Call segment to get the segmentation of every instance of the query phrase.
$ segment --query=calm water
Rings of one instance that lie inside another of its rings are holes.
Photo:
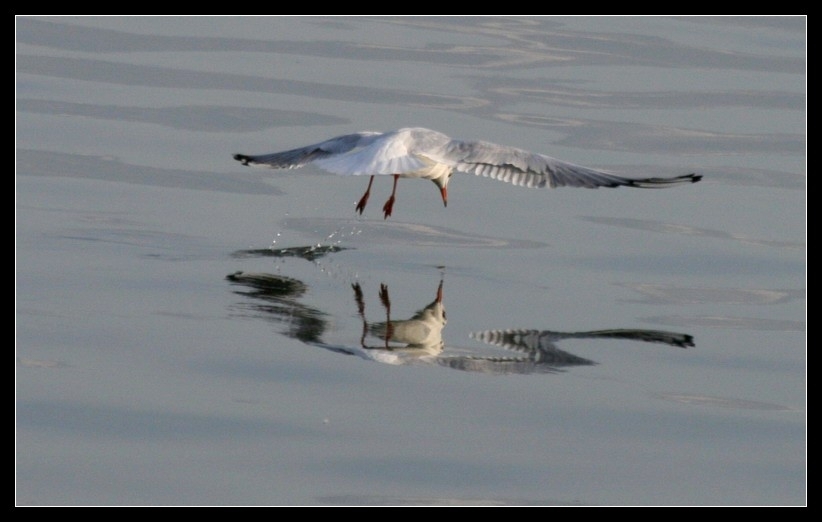
[[[16,503],[26,505],[61,504],[366,504],[507,505],[530,504],[806,504],[806,20],[802,18],[18,18],[16,22]],[[461,138],[493,141],[635,176],[704,174],[702,183],[665,190],[530,190],[466,175],[454,176],[446,210],[431,182],[401,180],[393,217],[383,221],[380,210],[391,180],[378,178],[364,216],[353,213],[367,180],[339,178],[313,168],[284,172],[244,168],[230,154],[279,151],[358,130],[385,130],[422,125]]]

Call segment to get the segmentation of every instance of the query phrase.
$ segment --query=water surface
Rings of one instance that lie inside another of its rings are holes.
[[[432,505],[801,505],[806,503],[806,20],[802,18],[209,18],[25,18],[16,19],[16,500],[17,504]],[[530,190],[467,175],[454,177],[445,209],[432,183],[401,180],[392,219],[379,211],[391,181],[378,178],[364,216],[353,213],[366,179],[333,177],[311,167],[287,173],[246,168],[233,161],[230,154],[278,151],[361,130],[388,130],[406,126],[426,126],[463,139],[481,139],[541,152],[569,161],[638,176],[702,173],[703,182],[670,190]],[[405,335],[386,335],[386,322],[404,326]]]

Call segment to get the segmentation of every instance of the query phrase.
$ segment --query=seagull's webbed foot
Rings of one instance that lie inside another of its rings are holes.
[[[370,191],[366,191],[366,192],[359,201],[356,206],[355,211],[361,215],[363,212],[370,195]]]
[[[394,202],[395,202],[395,197],[392,195],[386,202],[384,206],[383,207],[384,215],[384,219],[386,219],[390,216],[392,215],[392,211]]]
[[[400,176],[397,174],[393,174],[393,186],[391,195],[383,207],[384,215],[384,219],[387,219],[392,213],[393,205],[395,201],[395,196],[397,187],[397,183]]]

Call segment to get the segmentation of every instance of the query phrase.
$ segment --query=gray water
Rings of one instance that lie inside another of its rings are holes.
[[[806,19],[802,18],[16,18],[16,502],[20,505],[387,505],[802,505],[806,503]],[[232,160],[231,154],[281,151],[359,130],[385,130],[422,125],[459,138],[499,142],[631,176],[703,174],[702,183],[663,190],[527,189],[458,173],[451,182],[447,209],[429,181],[400,180],[393,217],[384,221],[380,209],[391,179],[377,179],[364,216],[353,213],[367,179],[336,177],[311,166],[294,172],[249,169]],[[427,328],[419,339],[385,338],[385,321]],[[444,308],[447,322],[399,323],[426,314],[439,319]]]

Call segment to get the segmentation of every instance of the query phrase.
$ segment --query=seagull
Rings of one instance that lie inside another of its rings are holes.
[[[392,215],[398,178],[419,178],[431,180],[439,188],[443,204],[447,207],[448,197],[447,186],[454,172],[479,175],[525,187],[552,188],[565,186],[591,188],[624,186],[642,188],[662,188],[680,184],[697,182],[703,177],[693,173],[675,177],[633,179],[563,161],[544,155],[512,147],[481,141],[459,141],[439,132],[424,128],[405,128],[387,132],[366,131],[335,137],[322,142],[286,151],[260,155],[235,154],[233,158],[247,166],[258,166],[276,169],[296,169],[312,163],[324,170],[339,175],[370,175],[368,187],[354,209],[362,214],[370,195],[371,186],[376,175],[393,175],[393,187],[391,195],[383,206],[384,220]]]
[[[390,318],[391,304],[387,285],[381,284],[379,296],[382,303],[386,310],[387,320],[384,322],[368,325],[368,330],[374,335],[385,341],[385,349],[396,350],[402,349],[406,351],[434,355],[438,354],[444,350],[444,342],[442,338],[442,331],[447,322],[446,314],[443,302],[443,281],[440,281],[435,300],[406,320],[398,320]],[[402,348],[388,343],[392,341],[396,343],[402,343]],[[365,347],[364,336],[361,344]],[[363,309],[360,313],[364,320]],[[358,296],[358,304],[362,301]]]

